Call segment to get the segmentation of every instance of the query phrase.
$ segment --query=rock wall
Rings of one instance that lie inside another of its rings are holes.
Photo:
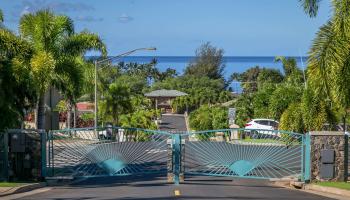
[[[348,143],[348,139],[343,133],[339,132],[310,132],[311,157],[311,181],[347,181],[348,165],[348,148],[347,150]],[[328,178],[326,179],[321,177],[321,171],[320,173],[322,163],[321,162],[321,151],[325,149],[329,149],[334,150],[334,178]]]

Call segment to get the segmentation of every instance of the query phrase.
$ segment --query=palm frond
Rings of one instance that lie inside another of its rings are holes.
[[[107,54],[106,47],[102,40],[101,39],[97,34],[90,33],[85,31],[78,34],[75,34],[68,38],[63,44],[62,53],[70,55],[74,55],[79,56],[90,50],[96,50],[101,52],[104,57]]]
[[[21,36],[32,43],[36,50],[42,50],[52,52],[56,54],[55,50],[61,45],[63,40],[67,37],[74,33],[74,28],[73,21],[69,17],[61,15],[55,15],[52,11],[48,10],[41,10],[33,14],[30,13],[22,16],[20,20],[20,32]]]
[[[4,16],[2,10],[0,8],[0,22],[3,22],[4,20]]]
[[[316,93],[324,97],[329,99],[329,100],[333,98],[335,93],[333,92],[335,85],[335,80],[339,71],[339,66],[344,66],[345,59],[348,55],[348,46],[347,42],[342,39],[340,35],[334,32],[333,21],[330,21],[322,27],[317,34],[309,53],[308,68],[308,76],[310,81],[310,85],[316,89]]]
[[[25,41],[22,40],[10,31],[6,29],[0,29],[0,57],[5,56],[9,58],[12,58],[16,56],[20,56],[24,58],[29,59],[32,53],[32,49],[30,45]]]
[[[343,35],[348,34],[349,37],[350,31],[350,0],[334,0],[332,1],[334,13],[333,17],[334,25],[334,30],[335,32]]]
[[[299,1],[301,4],[303,8],[305,13],[309,15],[311,17],[316,17],[318,12],[320,2],[322,1],[320,0],[299,0]]]
[[[72,102],[73,102],[82,95],[84,83],[85,76],[84,75],[84,67],[82,66],[85,62],[80,62],[79,59],[72,57],[64,57],[66,58],[62,59],[57,63],[56,68],[56,73],[57,75],[54,80],[53,83],[57,89],[59,89],[64,97]]]

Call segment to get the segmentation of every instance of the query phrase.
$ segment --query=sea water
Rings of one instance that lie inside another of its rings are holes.
[[[242,57],[234,56],[227,56],[223,58],[223,63],[225,66],[224,74],[225,78],[229,78],[233,72],[241,73],[252,67],[258,66],[261,67],[279,69],[283,74],[283,70],[281,62],[275,62],[275,57],[269,56],[262,57],[252,56],[246,56]],[[132,56],[125,57],[121,60],[127,63],[131,62],[142,63],[149,63],[154,58],[158,61],[156,66],[160,71],[164,71],[168,68],[172,68],[177,70],[178,74],[181,75],[186,67],[189,63],[194,61],[196,57],[190,56]],[[298,67],[301,69],[305,68],[307,57],[290,57],[296,59]],[[231,86],[234,91],[239,93],[241,90],[238,83],[232,83]]]

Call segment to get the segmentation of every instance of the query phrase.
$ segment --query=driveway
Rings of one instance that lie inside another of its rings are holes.
[[[235,179],[224,177],[193,177],[187,178],[186,182],[177,186],[166,183],[166,177],[109,177],[107,178],[91,178],[74,185],[55,187],[51,190],[30,196],[23,197],[22,199],[31,200],[43,199],[56,200],[60,200],[71,199],[75,200],[82,199],[88,200],[93,199],[110,200],[114,199],[129,200],[149,200],[172,199],[195,200],[212,200],[216,199],[220,200],[237,199],[272,199],[279,200],[283,199],[298,200],[310,200],[331,199],[325,197],[303,192],[270,185],[268,182],[260,180]]]
[[[164,131],[175,132],[182,132],[187,131],[185,119],[184,115],[178,114],[163,114],[161,119],[162,121],[163,122],[159,125],[159,129]]]

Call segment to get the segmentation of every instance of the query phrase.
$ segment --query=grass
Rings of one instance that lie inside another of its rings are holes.
[[[261,143],[274,143],[283,144],[283,141],[280,141],[272,139],[259,139],[245,138],[247,139],[242,140],[246,142]]]
[[[348,182],[319,182],[317,183],[316,184],[316,185],[330,187],[338,188],[341,189],[350,190],[350,183]]]
[[[299,144],[301,143],[296,140],[289,141],[285,139],[281,138],[272,139],[270,138],[255,138],[257,139],[253,138],[247,137],[246,138],[242,140],[242,141],[254,143],[271,143],[278,144],[295,145],[301,145]]]
[[[20,186],[25,184],[27,183],[15,182],[0,182],[0,187],[15,187]]]

